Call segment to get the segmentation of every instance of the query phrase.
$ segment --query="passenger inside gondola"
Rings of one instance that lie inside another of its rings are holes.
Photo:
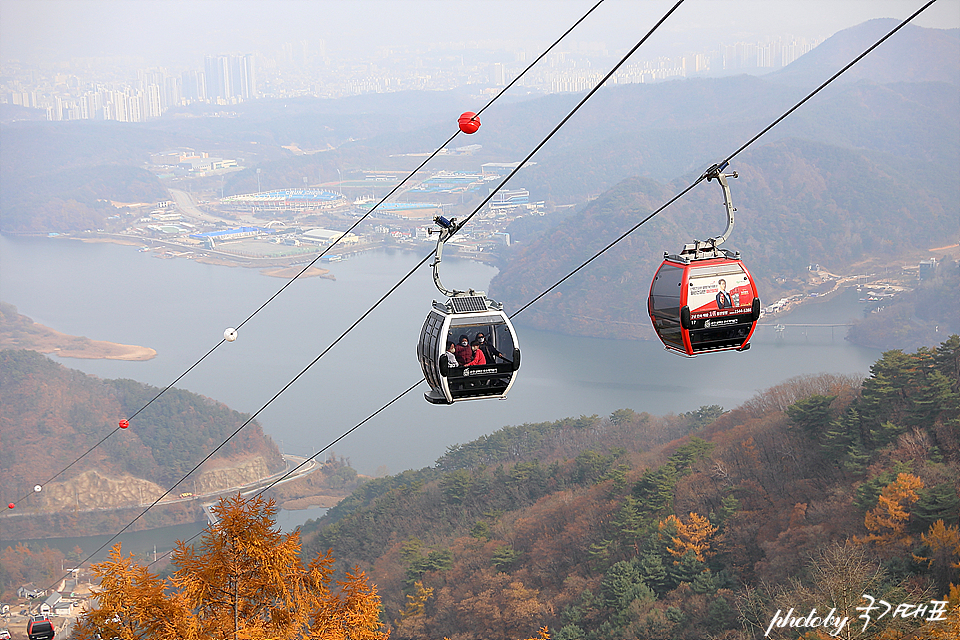
[[[469,344],[472,352],[472,360],[465,365],[467,366],[478,366],[488,364],[483,351],[480,348],[480,341],[475,339]]]
[[[443,356],[447,363],[447,369],[454,368],[461,366],[456,357],[456,343],[449,341],[447,344],[447,348]]]
[[[479,348],[483,353],[487,364],[492,364],[496,363],[496,358],[500,358],[502,360],[507,360],[500,351],[497,350],[496,347],[486,341],[485,335],[482,331],[477,334],[477,339],[479,343]]]
[[[504,392],[509,387],[514,370],[513,358],[515,353],[513,336],[505,325],[462,324],[451,327],[443,344],[446,348],[439,356],[440,375],[446,378],[453,399],[462,399]]]
[[[464,366],[473,359],[473,353],[467,335],[459,335],[458,342],[455,351],[456,358],[461,366]]]

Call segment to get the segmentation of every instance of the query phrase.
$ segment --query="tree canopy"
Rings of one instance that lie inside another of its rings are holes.
[[[252,640],[307,638],[315,640],[386,640],[388,633],[380,626],[380,600],[376,588],[362,572],[347,572],[343,580],[333,581],[334,558],[328,551],[303,564],[298,530],[284,535],[275,527],[276,505],[257,497],[247,501],[239,495],[223,499],[212,509],[219,522],[209,526],[196,547],[178,540],[172,562],[176,569],[170,578],[162,579],[129,557],[124,557],[118,543],[107,560],[92,567],[101,584],[96,606],[79,618],[74,637],[78,639],[116,638],[127,640],[176,637],[185,640],[235,639]]]

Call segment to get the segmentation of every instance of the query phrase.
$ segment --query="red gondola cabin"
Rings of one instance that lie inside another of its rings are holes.
[[[747,349],[760,314],[760,302],[756,287],[748,271],[739,258],[729,255],[723,257],[695,260],[676,255],[666,256],[652,283],[648,303],[648,310],[656,332],[666,348],[690,356],[705,352]]]
[[[728,225],[721,235],[707,240],[685,244],[679,255],[664,254],[664,259],[652,282],[648,302],[648,311],[656,333],[667,349],[688,356],[694,356],[700,353],[730,350],[747,350],[761,310],[760,299],[754,282],[740,258],[739,252],[732,252],[718,246],[729,237],[734,225],[734,211],[727,182],[728,177],[736,178],[738,173],[724,174],[727,163],[709,169],[703,176],[708,181],[716,179],[722,188]]]

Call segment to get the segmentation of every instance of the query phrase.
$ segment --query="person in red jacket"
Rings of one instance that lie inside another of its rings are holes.
[[[486,364],[486,360],[483,352],[480,348],[480,343],[477,339],[470,343],[470,347],[472,352],[472,360],[464,365],[467,366],[474,366]]]
[[[465,365],[474,358],[468,339],[466,335],[461,335],[458,340],[458,343],[456,347],[455,354],[456,358],[461,365]]]

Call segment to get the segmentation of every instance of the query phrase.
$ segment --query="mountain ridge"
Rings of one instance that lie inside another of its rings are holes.
[[[744,261],[758,282],[762,300],[774,301],[787,291],[804,288],[808,264],[820,263],[836,273],[850,264],[910,253],[914,248],[956,233],[958,203],[949,168],[929,163],[919,183],[908,189],[896,176],[916,163],[884,153],[860,151],[797,139],[784,139],[743,153],[728,169],[739,171],[740,179],[729,181],[738,222],[726,245],[743,253]],[[562,333],[600,337],[625,337],[616,329],[624,323],[639,327],[633,337],[654,337],[645,311],[650,282],[664,252],[677,252],[684,243],[713,236],[722,231],[725,220],[719,188],[705,182],[605,254],[584,271],[516,318],[517,323]],[[694,173],[666,185],[646,178],[629,178],[528,243],[511,249],[490,285],[490,295],[510,308],[519,308],[601,248],[655,210],[697,177]]]
[[[32,350],[0,350],[0,474],[5,478],[0,492],[3,503],[16,503],[26,513],[56,516],[65,510],[134,507],[156,498],[190,471],[204,453],[220,443],[249,417],[220,403],[190,392],[172,387],[148,406],[160,389],[131,380],[100,379],[63,366]],[[286,466],[275,444],[263,433],[259,424],[253,421],[187,480],[200,489],[208,491],[236,486],[237,469],[252,482]],[[117,430],[118,422],[143,408],[127,429]],[[5,539],[18,524],[10,520],[3,520]],[[37,483],[50,491],[32,492]],[[90,451],[79,460],[78,452]]]

